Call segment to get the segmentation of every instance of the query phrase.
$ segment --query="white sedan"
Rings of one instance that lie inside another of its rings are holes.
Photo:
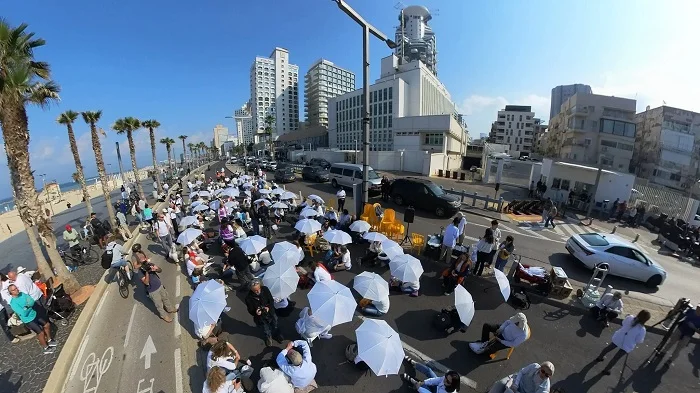
[[[666,280],[667,274],[663,268],[637,247],[631,243],[614,235],[594,233],[576,234],[568,239],[565,246],[568,252],[589,269],[593,268],[600,263],[605,263],[609,265],[609,274],[644,282],[651,287],[656,287],[660,285]]]

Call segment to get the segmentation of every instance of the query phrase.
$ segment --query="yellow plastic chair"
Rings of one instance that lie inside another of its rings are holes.
[[[396,223],[391,226],[391,228],[392,228],[390,237],[394,240],[398,242],[400,242],[403,240],[405,233],[406,230],[404,225],[400,223]]]
[[[509,359],[514,351],[515,347],[509,347],[508,350],[506,357],[506,360],[510,360]],[[530,339],[531,333],[531,329],[529,325],[530,324],[527,325],[528,329],[527,334],[526,341]],[[492,360],[496,358],[499,351],[497,352],[489,355],[489,358]]]
[[[397,223],[395,219],[395,209],[385,209],[383,216],[379,225],[380,232],[386,234],[385,232],[392,232],[392,227]]]
[[[380,224],[380,220],[378,216],[377,218],[376,211],[376,207],[381,206],[379,203],[375,203],[372,207],[369,213],[369,218],[368,223],[372,226],[372,230],[375,231],[379,231]]]
[[[326,205],[325,203],[327,209],[334,208],[332,209],[337,210],[337,205],[336,200],[337,199],[333,198],[326,201]]]
[[[368,203],[364,205],[364,209],[362,214],[359,219],[371,224],[370,222],[370,218],[373,211],[373,205],[372,205]]]
[[[411,233],[411,237],[412,249],[418,253],[419,254],[421,253],[425,245],[425,236],[417,233]]]
[[[314,246],[317,236],[316,232],[315,234],[307,235],[306,238],[306,244],[305,246],[312,257],[314,256]]]

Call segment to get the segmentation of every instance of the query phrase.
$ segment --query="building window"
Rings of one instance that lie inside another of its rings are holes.
[[[443,144],[443,139],[444,137],[442,133],[431,133],[429,134],[425,134],[424,139],[424,144],[427,145],[438,146],[442,146]]]
[[[383,90],[383,100],[387,100],[387,90],[385,87]]]
[[[393,88],[391,87],[389,87],[388,90],[388,99],[391,100],[392,98],[392,92]]]

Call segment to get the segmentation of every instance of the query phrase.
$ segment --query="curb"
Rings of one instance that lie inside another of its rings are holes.
[[[469,214],[480,216],[497,220],[504,223],[509,223],[512,221],[507,219],[502,218],[502,215],[499,213],[495,213],[494,211],[494,215],[497,214],[501,215],[501,217],[495,217],[492,215],[485,214],[478,211],[472,211],[474,210],[460,208],[459,211]]]
[[[64,343],[42,391],[44,393],[60,393],[64,391],[65,386],[70,370],[73,366],[76,354],[83,338],[91,322],[95,311],[101,299],[109,284],[105,278],[111,271],[111,269],[107,269],[96,286],[92,294],[85,305],[73,327],[65,343]],[[125,242],[125,246],[128,244],[127,250],[140,234],[140,225],[131,233],[132,237]],[[161,209],[165,202],[159,202],[157,210]],[[197,168],[194,172],[207,165],[206,164]]]

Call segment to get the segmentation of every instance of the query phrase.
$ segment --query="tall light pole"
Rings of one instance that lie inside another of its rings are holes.
[[[45,180],[46,174],[40,174],[41,178],[42,176],[43,191],[45,194],[49,203],[51,209],[52,215],[54,215],[54,211],[51,199],[50,200],[49,194],[46,189],[46,185]]]
[[[340,9],[363,28],[363,93],[364,97],[363,104],[363,116],[362,120],[363,128],[363,136],[362,140],[363,146],[363,187],[362,198],[363,204],[368,203],[368,168],[370,137],[369,127],[370,121],[369,102],[370,104],[369,91],[369,56],[369,44],[370,34],[385,42],[390,49],[395,49],[398,45],[381,32],[366,21],[353,9],[343,0],[332,0],[337,4]]]
[[[236,127],[237,137],[237,138],[242,144],[244,156],[243,162],[244,174],[247,174],[247,166],[246,162],[247,154],[247,149],[245,145],[242,141],[244,140],[238,136],[238,133],[242,131],[243,130],[238,130]],[[235,121],[235,117],[231,116],[225,116],[225,118],[230,119],[234,119],[234,125],[236,125]]]

